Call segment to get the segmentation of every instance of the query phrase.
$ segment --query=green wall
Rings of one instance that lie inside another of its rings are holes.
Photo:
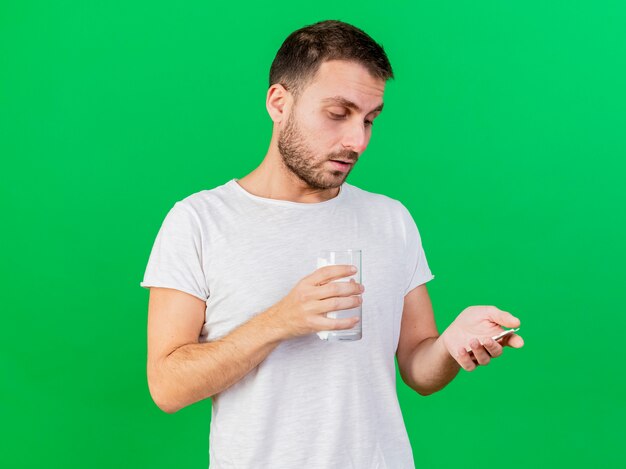
[[[139,286],[159,224],[176,200],[248,173],[262,160],[272,128],[264,106],[269,65],[282,41],[294,29],[324,19],[341,19],[362,28],[385,46],[397,76],[387,87],[385,110],[375,125],[371,143],[348,182],[401,200],[415,217],[435,280],[428,285],[441,331],[468,305],[493,304],[520,317],[525,344],[471,373],[462,372],[445,390],[426,398],[415,394],[399,380],[398,391],[418,467],[444,468],[502,466],[509,468],[590,466],[614,467],[625,461],[626,380],[624,376],[624,189],[626,146],[626,5],[620,1],[486,1],[396,2],[234,3],[139,1],[28,1],[0,3],[0,170],[2,301],[2,356],[0,360],[0,451],[4,467],[207,467],[210,401],[202,402],[168,416],[150,400],[145,373],[148,292]]]

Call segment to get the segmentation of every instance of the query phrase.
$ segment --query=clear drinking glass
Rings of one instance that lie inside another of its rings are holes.
[[[357,271],[354,275],[335,280],[332,282],[348,282],[352,279],[361,284],[361,274],[362,250],[348,249],[350,250],[323,250],[319,252],[317,260],[317,268],[323,267],[329,265],[356,265]],[[327,318],[346,318],[358,316],[360,319],[354,327],[350,329],[327,331],[321,331],[317,332],[318,337],[323,340],[332,341],[349,341],[360,340],[362,337],[362,303],[356,307],[351,309],[341,310],[325,313]]]

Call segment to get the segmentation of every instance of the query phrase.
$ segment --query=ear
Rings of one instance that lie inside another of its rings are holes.
[[[280,123],[285,118],[292,99],[291,94],[280,84],[273,84],[268,90],[266,100],[266,107],[269,114],[274,123]]]

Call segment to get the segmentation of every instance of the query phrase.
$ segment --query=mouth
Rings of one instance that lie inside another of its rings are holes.
[[[333,165],[333,167],[337,169],[342,171],[346,171],[350,169],[352,167],[353,163],[353,162],[344,161],[338,160],[332,160],[328,161]]]

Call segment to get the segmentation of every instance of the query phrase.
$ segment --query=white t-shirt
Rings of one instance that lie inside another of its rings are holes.
[[[283,341],[267,358],[231,387],[213,397],[209,447],[210,469],[414,469],[413,455],[396,394],[395,356],[399,336],[404,296],[412,289],[434,278],[427,263],[418,230],[408,210],[397,200],[363,190],[344,182],[337,197],[318,203],[300,203],[254,196],[233,179],[213,189],[197,192],[176,203],[168,213],[156,237],[141,287],[168,287],[189,293],[206,301],[205,320],[198,342],[214,341],[282,299],[304,277],[314,272],[319,249],[362,249],[362,282],[366,289],[362,296],[362,340],[347,342],[326,342],[314,334]]]

